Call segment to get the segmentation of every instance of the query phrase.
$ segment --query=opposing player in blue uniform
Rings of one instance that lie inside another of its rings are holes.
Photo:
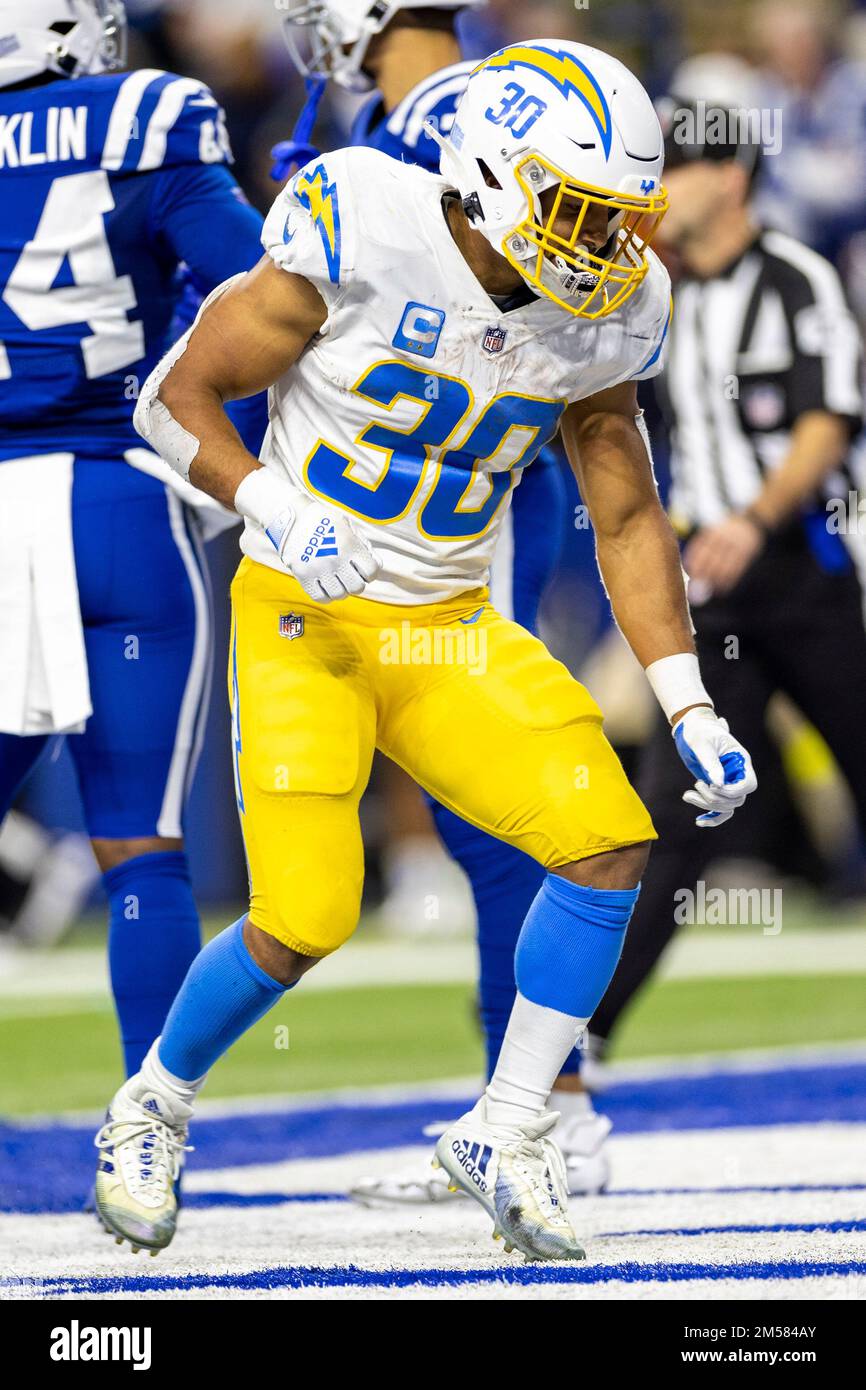
[[[167,345],[178,267],[185,262],[207,290],[259,260],[261,219],[245,201],[229,170],[231,155],[221,109],[201,82],[150,69],[123,74],[125,16],[116,0],[0,0],[0,613],[0,818],[53,735],[68,734],[86,819],[110,906],[109,961],[127,1071],[136,1071],[199,947],[199,925],[184,852],[183,811],[203,732],[210,676],[211,615],[201,540],[229,519],[193,488],[182,488],[131,426],[137,390]],[[235,418],[252,442],[262,407],[257,401]]]
[[[440,148],[424,128],[427,121],[446,136],[475,62],[463,60],[454,23],[460,8],[475,8],[483,0],[440,0],[419,5],[411,0],[370,5],[369,0],[315,0],[295,5],[287,14],[285,32],[294,61],[307,80],[310,98],[296,129],[296,139],[276,147],[274,177],[281,181],[312,156],[315,148],[307,144],[327,77],[348,90],[369,92],[353,122],[349,144],[373,147],[397,159],[439,171]],[[437,830],[451,855],[463,868],[471,884],[477,919],[480,1011],[485,1035],[488,1076],[493,1073],[515,997],[514,954],[522,922],[542,883],[544,872],[532,858],[477,829],[428,797]],[[525,473],[503,527],[491,572],[490,597],[498,611],[536,634],[540,601],[556,567],[565,520],[566,494],[557,454],[546,449]],[[580,1056],[575,1050],[558,1080],[553,1103],[562,1115],[556,1137],[565,1157],[571,1192],[598,1192],[608,1181],[609,1165],[603,1146],[611,1123],[596,1113],[579,1080]],[[421,1202],[445,1200],[449,1194],[446,1175],[421,1163],[416,1172],[362,1182],[353,1193],[361,1201]],[[528,290],[512,296],[515,308],[533,297]]]

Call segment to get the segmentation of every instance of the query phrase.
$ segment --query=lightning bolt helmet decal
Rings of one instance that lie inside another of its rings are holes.
[[[586,108],[593,120],[599,133],[606,160],[610,154],[612,135],[611,113],[603,91],[591,71],[575,56],[562,49],[547,48],[539,44],[530,45],[510,45],[495,53],[472,71],[472,77],[483,71],[504,71],[522,68],[531,70],[553,84],[563,97],[577,96]]]

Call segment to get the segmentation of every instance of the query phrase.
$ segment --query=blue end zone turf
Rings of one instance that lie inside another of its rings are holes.
[[[866,1063],[843,1062],[643,1079],[613,1084],[599,1101],[599,1108],[612,1116],[617,1134],[827,1122],[866,1123]],[[194,1132],[195,1151],[188,1166],[194,1171],[344,1155],[362,1150],[394,1148],[428,1143],[422,1129],[433,1121],[453,1119],[471,1101],[438,1098],[390,1104],[321,1106],[244,1114],[242,1124],[235,1117],[197,1120]],[[0,1211],[28,1213],[80,1211],[91,1182],[94,1164],[93,1127],[0,1125]],[[307,1201],[331,1200],[330,1194],[309,1194]],[[270,1194],[274,1204],[286,1199],[279,1194]],[[211,1194],[215,1206],[220,1194]]]

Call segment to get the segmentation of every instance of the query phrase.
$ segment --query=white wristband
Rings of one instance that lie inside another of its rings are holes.
[[[681,710],[694,705],[714,705],[701,680],[700,670],[697,656],[692,653],[680,653],[656,660],[646,668],[646,674],[654,693],[668,720]]]
[[[235,509],[243,516],[256,523],[264,529],[277,549],[296,516],[294,492],[289,482],[263,465],[247,475],[239,485],[234,498]]]

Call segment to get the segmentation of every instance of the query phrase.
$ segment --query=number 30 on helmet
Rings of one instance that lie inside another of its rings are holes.
[[[618,310],[636,290],[648,272],[647,249],[668,206],[662,185],[663,137],[652,103],[642,85],[622,63],[601,51],[574,42],[554,41],[513,44],[490,56],[473,71],[447,138],[428,123],[426,130],[441,146],[441,173],[458,189],[472,223],[533,289],[582,319],[600,319]],[[588,227],[603,229],[590,240]]]

